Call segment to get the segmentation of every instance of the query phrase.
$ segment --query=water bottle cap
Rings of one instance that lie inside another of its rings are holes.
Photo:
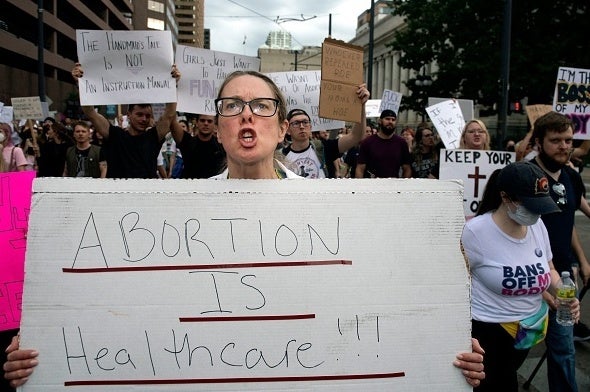
[[[562,273],[562,277],[567,278],[571,277],[570,276],[570,273],[567,271],[563,271]]]

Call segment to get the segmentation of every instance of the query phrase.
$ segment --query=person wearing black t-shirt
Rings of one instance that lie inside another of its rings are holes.
[[[129,124],[125,129],[111,124],[105,117],[100,114],[91,106],[82,106],[82,110],[92,123],[96,131],[104,136],[104,143],[108,150],[107,159],[107,178],[157,178],[157,160],[165,135],[169,132],[172,120],[176,118],[176,102],[168,102],[165,107],[165,112],[153,127],[153,113],[151,104],[129,104],[127,115]],[[72,76],[76,82],[84,75],[81,65],[77,62],[72,71]],[[174,79],[179,80],[180,73],[174,65],[171,74]]]
[[[66,163],[64,172],[64,176],[69,177],[82,177],[105,178],[107,171],[107,165],[106,160],[103,156],[103,152],[100,146],[92,145],[90,142],[91,136],[89,124],[81,121],[74,123],[73,134],[76,144],[68,149],[66,153]]]

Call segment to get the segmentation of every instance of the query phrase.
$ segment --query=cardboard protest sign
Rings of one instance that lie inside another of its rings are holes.
[[[92,30],[76,30],[78,60],[84,69],[84,75],[79,81],[80,105],[96,105],[142,103],[157,103],[176,102],[176,81],[171,75],[173,60],[173,51],[170,31],[114,31]]]
[[[531,126],[533,126],[536,120],[543,115],[553,110],[551,105],[544,105],[538,104],[536,105],[527,105],[525,108],[526,113]]]
[[[377,179],[369,181],[295,180],[184,180],[173,181],[62,179],[38,179],[35,183],[27,255],[21,346],[38,348],[42,359],[27,384],[27,391],[64,391],[73,386],[84,386],[84,391],[170,391],[260,391],[264,390],[405,391],[471,391],[459,370],[451,366],[457,352],[470,350],[470,283],[459,241],[464,221],[461,199],[462,186],[455,181]],[[276,213],[286,205],[306,206],[294,214]],[[427,260],[429,267],[415,270]]]
[[[321,71],[317,70],[313,71],[279,72],[266,74],[275,82],[285,97],[287,104],[287,111],[294,109],[303,109],[310,115],[312,124],[312,131],[326,130],[343,128],[345,125],[343,121],[328,119],[319,117],[319,106]]]
[[[453,149],[442,149],[439,156],[440,164],[439,179],[443,180],[458,179],[462,180],[464,184],[464,213],[467,218],[473,217],[476,213],[489,177],[496,169],[500,169],[507,165],[516,161],[516,152],[481,150]]]
[[[178,88],[178,103],[177,110],[181,112],[214,115],[215,111],[214,103],[220,86],[227,75],[238,70],[247,70],[260,71],[260,59],[253,57],[198,48],[178,44],[176,51],[175,62],[182,74]]]
[[[457,101],[451,99],[436,104],[432,106],[427,107],[426,110],[433,124],[437,130],[446,148],[451,149],[458,148],[460,144],[460,139],[465,122],[462,112]]]
[[[345,43],[346,42],[325,38],[322,47],[322,74],[319,111],[321,117],[361,123],[362,104],[356,93],[358,87],[363,81],[363,48]]]
[[[392,110],[396,113],[399,113],[399,109],[403,95],[401,93],[386,89],[383,92],[383,93],[379,110],[379,115],[383,111],[388,109]]]
[[[558,71],[556,86],[553,103],[553,110],[566,115],[571,118],[574,123],[574,139],[590,139],[590,124],[588,124],[590,117],[590,69],[582,69],[576,68],[560,67]]]
[[[36,172],[29,171],[25,172],[0,173],[0,255],[0,269],[2,273],[0,277],[0,330],[14,329],[19,327],[21,316],[22,294],[24,275],[24,266],[26,243],[31,197],[31,186]]]
[[[19,119],[31,119],[38,120],[43,118],[44,114],[43,108],[39,96],[34,96],[32,97],[22,97],[12,98],[11,100],[13,111],[14,118]]]

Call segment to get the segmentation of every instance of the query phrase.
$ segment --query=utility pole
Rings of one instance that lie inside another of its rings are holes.
[[[40,101],[45,103],[46,99],[45,83],[44,66],[44,36],[43,5],[43,0],[38,0],[38,86]]]
[[[374,0],[370,0],[371,4],[370,6],[369,27],[368,55],[367,76],[367,87],[369,91],[373,91],[372,85],[373,71],[373,56],[374,24],[374,12],[375,14]]]
[[[509,100],[509,93],[510,87],[509,80],[510,60],[511,38],[511,26],[512,0],[505,0],[504,9],[504,19],[502,35],[501,50],[501,64],[500,95],[500,105],[498,115],[498,125],[496,145],[498,150],[503,150],[503,140],[507,132],[507,115]]]

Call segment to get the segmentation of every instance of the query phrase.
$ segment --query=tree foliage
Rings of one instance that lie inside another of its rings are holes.
[[[416,87],[414,77],[406,83],[412,93],[407,102],[406,108],[414,109],[420,106],[425,93],[431,96],[471,99],[480,104],[489,105],[499,102],[501,66],[501,45],[504,14],[504,1],[484,0],[392,0],[393,13],[400,16],[406,21],[407,27],[396,34],[391,46],[402,53],[399,66],[420,72],[422,65],[436,62],[438,69],[433,75],[433,84],[427,87]],[[558,69],[561,66],[590,69],[590,49],[587,44],[587,17],[590,6],[589,0],[513,0],[512,9],[510,81],[510,98],[514,100],[528,97],[528,103],[551,103]]]

